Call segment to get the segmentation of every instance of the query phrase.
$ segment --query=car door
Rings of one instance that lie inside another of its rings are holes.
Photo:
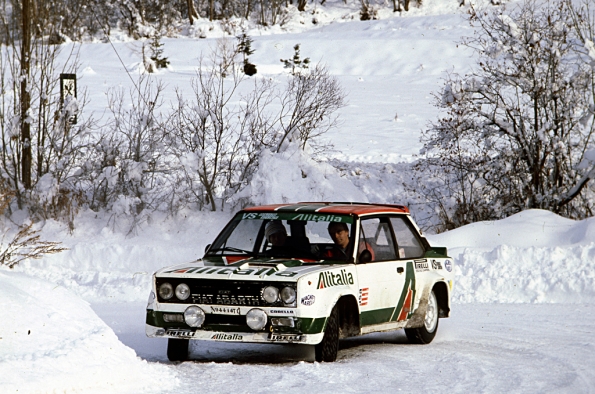
[[[375,331],[371,326],[391,324],[398,321],[400,311],[396,308],[406,300],[401,300],[404,286],[406,281],[406,262],[398,259],[397,250],[389,218],[380,216],[380,217],[363,218],[360,222],[358,240],[358,248],[356,269],[358,278],[360,314],[360,322],[363,332]],[[365,249],[371,254],[363,259]]]
[[[407,216],[401,215],[399,216],[393,216],[389,218],[396,241],[397,252],[400,263],[400,267],[405,271],[402,275],[404,280],[401,294],[393,320],[402,321],[409,319],[416,306],[416,293],[421,289],[418,289],[419,275],[429,271],[428,263],[427,259],[424,259],[425,249],[417,231],[412,224]]]

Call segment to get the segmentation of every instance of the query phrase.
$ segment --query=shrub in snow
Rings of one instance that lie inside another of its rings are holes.
[[[48,254],[58,253],[67,249],[59,246],[59,242],[42,241],[39,234],[39,230],[35,230],[32,223],[28,223],[17,228],[16,230],[10,227],[5,227],[0,230],[3,235],[0,241],[0,265],[6,266],[12,268],[25,259],[38,259]],[[14,193],[8,188],[6,182],[0,178],[0,215],[4,214],[10,203]]]
[[[477,29],[476,36],[464,40],[463,44],[476,50],[479,56],[476,69],[464,76],[449,75],[441,92],[436,95],[436,105],[447,113],[423,133],[423,159],[415,166],[423,180],[421,193],[440,216],[443,230],[475,221],[500,218],[528,208],[547,209],[569,217],[580,218],[592,214],[594,207],[594,190],[588,189],[568,200],[571,190],[589,170],[580,167],[586,151],[594,146],[593,88],[594,70],[580,53],[584,48],[573,22],[572,12],[567,3],[561,2],[544,4],[528,1],[512,10],[502,9],[496,12],[472,12],[470,19]]]
[[[114,118],[102,128],[101,132],[95,135],[96,140],[81,170],[81,187],[86,191],[87,205],[95,210],[119,208],[115,213],[130,215],[138,221],[144,219],[139,215],[146,209],[158,209],[169,197],[171,190],[170,172],[163,123],[160,112],[162,104],[161,97],[164,88],[161,83],[155,83],[149,78],[144,76],[138,79],[136,89],[131,89],[127,96],[123,90],[112,90],[108,92],[108,104]]]
[[[191,204],[199,208],[208,207],[212,210],[222,209],[225,201],[250,183],[251,177],[258,166],[261,152],[266,149],[281,153],[293,142],[304,148],[307,142],[315,147],[315,154],[319,154],[327,148],[317,141],[336,121],[335,111],[343,105],[344,95],[336,79],[330,76],[325,68],[318,65],[309,73],[295,72],[288,76],[286,90],[279,90],[272,79],[253,80],[253,89],[247,94],[236,93],[245,80],[238,46],[229,46],[227,42],[223,42],[209,60],[202,59],[197,76],[190,81],[194,95],[188,99],[178,92],[178,102],[170,121],[168,139],[172,154],[179,162],[175,175],[179,181],[175,183],[176,200],[180,205]]]

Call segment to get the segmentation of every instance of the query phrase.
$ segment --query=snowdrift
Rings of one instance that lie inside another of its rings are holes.
[[[578,303],[595,301],[595,218],[578,221],[563,218],[550,212],[541,210],[528,210],[499,221],[474,223],[446,233],[429,237],[432,244],[449,246],[449,255],[455,258],[457,278],[454,294],[454,302],[547,303]]]
[[[27,393],[42,392],[150,392],[161,383],[174,382],[176,378],[162,365],[150,364],[136,357],[135,352],[121,343],[113,332],[93,311],[87,303],[63,287],[2,268],[0,274],[0,349],[0,392],[23,392]]]

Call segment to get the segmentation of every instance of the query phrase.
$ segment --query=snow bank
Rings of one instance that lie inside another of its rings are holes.
[[[256,205],[263,205],[273,203],[285,203],[303,201],[357,201],[364,202],[368,201],[366,195],[349,180],[341,177],[337,169],[327,163],[319,163],[313,160],[308,153],[300,148],[296,144],[292,144],[282,153],[273,153],[269,151],[264,151],[260,158],[258,170],[254,175],[250,185],[244,189],[233,198],[238,199],[245,198]]]
[[[474,223],[443,234],[428,236],[432,244],[448,246],[450,255],[455,258],[457,278],[453,298],[455,302],[545,303],[578,303],[595,301],[595,217],[577,222],[542,210],[528,210],[499,221]]]
[[[0,347],[0,392],[23,392],[27,393],[46,392],[150,392],[166,381],[171,384],[177,380],[166,367],[148,363],[137,358],[135,352],[121,343],[113,332],[92,310],[88,304],[63,287],[5,269],[0,269]]]

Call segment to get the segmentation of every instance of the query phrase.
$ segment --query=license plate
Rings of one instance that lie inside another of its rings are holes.
[[[302,335],[296,334],[276,334],[272,333],[269,338],[270,341],[281,341],[298,342],[302,340]]]
[[[240,315],[240,309],[238,306],[237,308],[231,307],[213,307],[212,305],[211,309],[211,313],[214,314],[221,314],[236,315]]]

